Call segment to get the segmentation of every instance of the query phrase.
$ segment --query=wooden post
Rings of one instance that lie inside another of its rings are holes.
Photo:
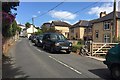
[[[93,44],[94,43],[90,42],[90,53],[92,57],[93,49]]]

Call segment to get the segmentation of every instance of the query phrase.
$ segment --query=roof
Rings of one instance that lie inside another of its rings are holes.
[[[67,27],[71,27],[71,25],[66,22],[60,21],[52,21],[52,23],[56,26]]]
[[[80,27],[88,27],[89,25],[89,21],[84,20],[80,20],[80,21],[73,25],[71,28]]]
[[[113,12],[110,13],[103,17],[96,19],[90,21],[90,23],[95,23],[105,21],[114,19],[113,18]],[[117,11],[116,14],[116,16],[119,20],[120,18],[120,12]]]

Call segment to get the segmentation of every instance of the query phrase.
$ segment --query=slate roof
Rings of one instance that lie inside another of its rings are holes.
[[[71,27],[71,25],[66,22],[60,21],[52,21],[52,23],[56,26],[67,27]]]
[[[113,12],[110,13],[103,17],[96,19],[90,21],[90,23],[94,23],[101,22],[109,20],[112,20],[113,18]],[[120,12],[116,12],[116,16],[119,20],[120,18]]]
[[[89,21],[84,20],[80,20],[80,21],[73,25],[71,28],[80,27],[88,27],[89,25]]]

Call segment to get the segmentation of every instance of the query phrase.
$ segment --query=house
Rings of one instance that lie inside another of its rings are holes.
[[[92,24],[93,37],[91,38],[93,38],[93,42],[102,42],[109,43],[113,42],[115,36],[116,40],[119,36],[120,38],[120,12],[116,12],[116,26],[114,29],[113,24],[113,12],[112,12],[108,14],[105,13],[107,12],[101,12],[100,14],[100,18],[96,19],[95,19],[89,22]]]
[[[70,26],[69,33],[69,37],[70,39],[74,39],[81,40],[79,39],[83,40],[87,38],[87,30],[89,26],[89,21],[84,20],[80,20],[80,21],[76,23],[71,27]]]
[[[52,27],[54,27],[56,31],[62,34],[67,38],[69,38],[69,27],[71,27],[71,25],[66,22],[62,21],[52,21],[51,26]]]
[[[24,25],[20,24],[18,24],[18,27],[22,28],[21,29],[20,35],[21,37],[26,36],[26,27]]]
[[[37,32],[39,31],[35,28],[37,27],[35,27],[31,24],[29,28],[27,28],[26,32],[27,30],[27,37],[29,38],[31,35],[32,34],[36,32]]]

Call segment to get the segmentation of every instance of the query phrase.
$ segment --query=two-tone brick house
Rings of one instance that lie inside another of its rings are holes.
[[[93,40],[91,41],[95,42],[110,43],[114,41],[114,37],[113,37],[114,35],[116,39],[120,38],[120,12],[116,12],[116,26],[114,29],[113,24],[114,24],[113,21],[113,12],[112,12],[108,14],[105,13],[107,12],[101,12],[100,14],[100,18],[89,21],[81,20],[75,24],[71,27],[70,26],[69,34],[69,38],[72,39],[78,39],[76,40],[81,39],[85,41],[89,40]]]
[[[113,36],[117,37],[116,38],[120,37],[120,12],[116,12],[116,26],[114,30],[113,25],[113,12],[112,12],[108,14],[105,13],[107,12],[103,12],[101,13],[100,14],[100,18],[90,21],[90,22],[92,25],[93,36],[92,39],[93,37],[93,42],[102,42],[109,43],[113,42],[113,38],[114,40]]]

